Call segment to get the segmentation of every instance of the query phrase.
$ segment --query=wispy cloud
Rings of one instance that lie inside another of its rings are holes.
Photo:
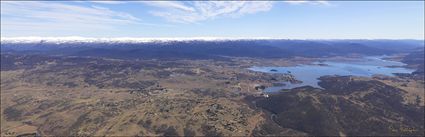
[[[195,9],[191,7],[184,4],[182,3],[184,2],[174,1],[140,1],[143,3],[147,5],[161,8],[172,9],[181,10],[190,12],[194,12],[195,10]]]
[[[290,1],[285,1],[283,2],[295,5],[306,4],[321,5],[329,5],[331,4],[327,1],[323,0],[288,0]]]
[[[30,1],[1,1],[1,25],[2,31],[28,31],[28,33],[35,31],[81,31],[86,32],[111,29],[113,29],[115,25],[138,24],[142,20],[127,13],[114,11],[104,7],[96,6],[86,6],[54,2]]]
[[[89,1],[93,3],[108,4],[123,4],[128,2],[126,1],[122,1],[110,0],[106,1],[105,0],[101,1]]]
[[[259,12],[268,11],[273,7],[273,2],[267,1],[195,1],[191,2],[171,1],[146,1],[145,4],[159,8],[159,9],[150,12],[152,15],[165,18],[166,19],[173,22],[188,23],[192,23],[202,21],[209,20],[221,17],[238,17],[249,14],[253,14]]]

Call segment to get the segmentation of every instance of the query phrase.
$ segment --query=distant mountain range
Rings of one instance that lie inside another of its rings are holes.
[[[237,38],[215,37],[185,37],[181,38],[177,37],[173,38],[172,37],[164,38],[148,38],[128,37],[106,38],[99,38],[81,37],[75,36],[73,37],[2,37],[1,40],[2,43],[41,43],[39,42],[48,43],[79,43],[83,42],[86,43],[106,43],[104,42],[111,43],[136,43],[159,42],[182,41],[225,41],[248,40],[278,40],[275,38],[262,37],[248,38],[242,38],[244,37]]]
[[[279,39],[257,38],[246,39],[238,38],[165,38],[161,39],[147,38],[110,38],[112,39],[100,38],[66,37],[48,37],[44,38],[40,37],[27,37],[23,38],[2,38],[1,45],[1,53],[8,52],[39,54],[77,56],[87,56],[126,59],[155,58],[166,59],[224,59],[227,57],[245,57],[268,58],[284,58],[300,56],[303,57],[324,57],[335,56],[358,55],[387,55],[401,53],[408,53],[423,50],[424,44],[424,40],[291,40]]]
[[[187,41],[249,41],[264,40],[268,41],[270,40],[274,41],[275,40],[298,41],[310,41],[333,42],[338,41],[367,42],[402,42],[415,44],[419,43],[423,44],[424,40],[402,39],[398,40],[384,39],[329,39],[309,39],[311,40],[305,39],[306,40],[298,39],[285,39],[281,38],[259,37],[169,37],[159,38],[127,37],[105,38],[98,38],[86,37],[73,36],[69,37],[1,37],[1,43],[58,43],[56,44],[63,43],[95,43],[111,42],[114,43],[141,43],[154,42]]]

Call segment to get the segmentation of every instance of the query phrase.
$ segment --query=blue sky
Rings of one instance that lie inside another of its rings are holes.
[[[385,1],[353,1],[349,2],[339,1],[253,1],[246,2],[234,1],[121,1],[63,1],[59,2],[45,1],[35,1],[23,2],[1,1],[1,37],[21,37],[30,36],[53,37],[73,36],[92,37],[239,37],[243,38],[256,37],[261,37],[299,39],[424,39],[424,1],[395,2]]]

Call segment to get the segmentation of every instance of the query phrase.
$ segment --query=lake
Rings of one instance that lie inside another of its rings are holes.
[[[267,87],[264,91],[267,92],[275,92],[284,89],[290,89],[294,88],[308,85],[313,87],[320,88],[318,84],[319,80],[317,79],[322,76],[329,75],[345,76],[349,75],[354,76],[359,76],[370,77],[373,75],[378,74],[390,76],[394,76],[393,72],[394,73],[410,73],[414,71],[413,69],[404,68],[405,63],[399,62],[382,59],[387,56],[371,56],[367,57],[351,60],[339,61],[330,61],[314,62],[311,64],[306,64],[294,66],[282,67],[265,67],[255,66],[247,69],[254,71],[269,73],[284,73],[293,75],[296,79],[302,81],[302,83],[280,82],[284,85],[280,86]]]

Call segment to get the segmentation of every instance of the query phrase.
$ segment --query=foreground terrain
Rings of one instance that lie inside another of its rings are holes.
[[[112,45],[101,47],[99,43],[91,44],[71,44],[67,43],[58,45],[46,43],[27,44],[17,43],[2,43],[1,64],[1,135],[6,136],[27,134],[50,135],[117,135],[133,136],[137,135],[154,136],[241,136],[288,135],[292,136],[309,135],[403,135],[424,136],[424,91],[423,46],[407,46],[401,50],[402,45],[395,44],[388,48],[382,48],[381,43],[392,43],[387,41],[381,42],[337,42],[333,43],[300,41],[282,41],[198,42],[156,43],[146,44],[139,47],[118,45],[117,49]],[[320,78],[320,89],[306,86],[267,95],[262,92],[262,88],[270,86],[277,82],[284,81],[297,82],[296,78],[290,75],[255,72],[247,69],[252,66],[286,66],[310,63],[314,61],[382,54],[392,54],[397,55],[391,59],[405,62],[407,67],[417,70],[410,74],[398,74],[394,77],[386,76],[363,77],[343,76],[326,76]]]

